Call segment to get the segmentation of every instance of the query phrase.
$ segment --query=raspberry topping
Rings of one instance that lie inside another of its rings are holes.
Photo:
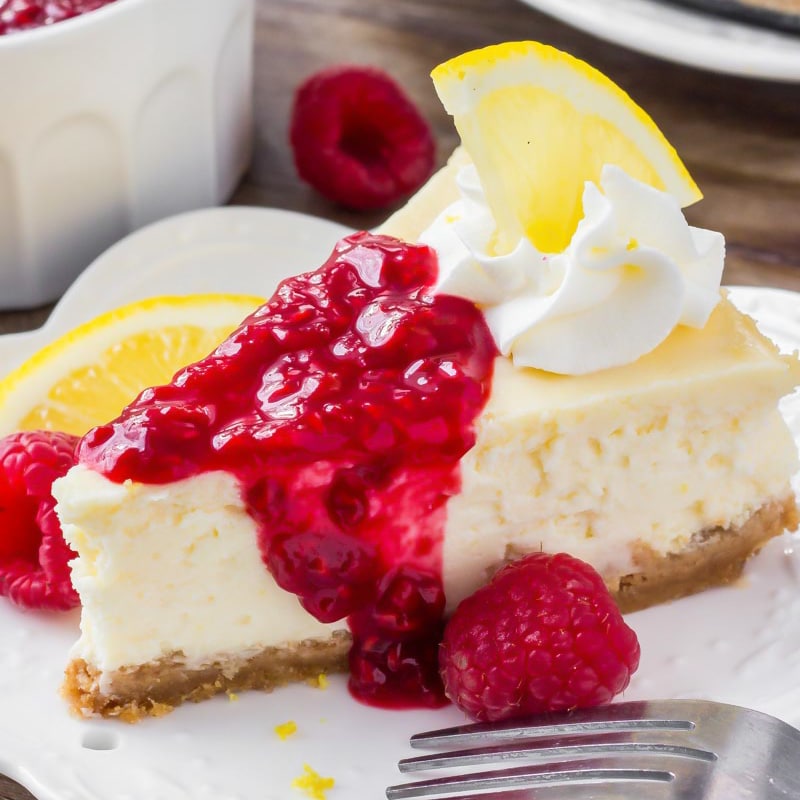
[[[64,475],[75,462],[75,447],[78,441],[77,437],[61,433],[37,431],[13,434],[0,440],[0,595],[5,595],[18,605],[36,608],[65,610],[79,604],[78,596],[72,587],[68,562],[76,555],[64,541],[59,522],[54,510],[55,501],[51,494],[53,480]]]
[[[413,103],[389,76],[377,69],[357,66],[342,66],[324,70],[312,76],[297,91],[292,112],[290,134],[296,167],[301,177],[329,199],[350,208],[362,210],[382,208],[397,202],[417,189],[431,173],[434,167],[435,147],[430,128]]]
[[[291,278],[208,358],[180,371],[170,385],[147,390],[114,422],[91,431],[79,445],[80,460],[112,480],[162,484],[210,470],[226,470],[238,477],[245,503],[259,526],[259,544],[265,564],[281,587],[296,594],[309,612],[325,623],[347,617],[354,639],[351,655],[351,690],[358,698],[383,706],[443,704],[437,657],[444,607],[441,566],[446,500],[460,489],[459,459],[475,443],[474,422],[488,395],[496,348],[480,311],[466,300],[432,293],[438,270],[435,252],[424,246],[409,245],[392,238],[359,233],[342,240],[321,270]]]
[[[566,554],[534,553],[501,569],[491,582],[463,601],[447,624],[440,654],[440,666],[447,696],[465,712],[478,720],[492,721],[532,714],[607,704],[627,686],[639,663],[640,651],[637,637],[624,621],[600,576],[591,566]]]
[[[58,22],[92,11],[109,4],[115,0],[0,0],[0,34],[11,33],[51,24]]]

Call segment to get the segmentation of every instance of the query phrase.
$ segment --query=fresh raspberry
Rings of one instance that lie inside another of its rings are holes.
[[[539,713],[606,704],[627,686],[639,663],[640,649],[635,633],[624,621],[600,576],[591,566],[566,554],[534,553],[501,569],[488,584],[463,601],[447,624],[440,654],[440,666],[447,696],[466,713],[479,720],[491,721]]]
[[[51,492],[52,481],[64,475],[75,462],[74,452],[79,438],[63,433],[37,431],[12,434],[0,440],[0,595],[5,595],[18,605],[35,608],[66,610],[79,604],[79,598],[72,586],[68,562],[76,555],[64,541]]]
[[[388,75],[377,69],[357,66],[339,66],[318,72],[306,81],[297,91],[292,112],[290,135],[296,166],[301,177],[329,199],[351,208],[362,210],[381,208],[392,204],[416,190],[433,171],[435,146],[429,126],[410,99]]]

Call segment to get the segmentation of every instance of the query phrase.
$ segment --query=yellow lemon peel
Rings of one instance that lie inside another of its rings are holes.
[[[586,180],[598,182],[603,165],[616,164],[633,177],[674,195],[684,207],[702,198],[701,193],[675,151],[647,113],[607,76],[580,60],[547,45],[529,41],[504,43],[465,53],[436,67],[431,74],[444,108],[451,114],[467,151],[475,165],[498,227],[493,247],[497,254],[507,253],[525,235],[541,252],[556,253],[565,250],[582,215],[582,196]]]
[[[261,298],[239,295],[210,294],[173,297],[158,297],[136,302],[103,314],[63,335],[40,350],[0,381],[0,435],[20,430],[47,429],[82,435],[92,427],[112,419],[145,388],[168,382],[180,368],[207,355],[262,302]]]
[[[313,769],[308,764],[304,764],[304,774],[293,780],[292,787],[298,789],[308,796],[312,800],[326,800],[326,792],[334,787],[335,783],[334,779],[330,777],[322,777]]]
[[[298,728],[296,722],[292,720],[286,722],[275,726],[274,731],[279,738],[284,741],[296,734]]]
[[[324,690],[328,688],[329,684],[328,676],[324,673],[321,673],[314,678],[311,678],[307,681],[310,686],[320,689]]]

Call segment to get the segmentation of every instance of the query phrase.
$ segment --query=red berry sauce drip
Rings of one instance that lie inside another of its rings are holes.
[[[261,555],[279,586],[296,594],[306,609],[324,623],[347,617],[353,636],[350,689],[357,698],[379,706],[438,706],[445,702],[437,666],[444,602],[441,565],[446,500],[460,489],[459,459],[474,444],[474,423],[488,396],[495,347],[480,310],[464,299],[431,293],[438,269],[433,250],[360,232],[341,241],[321,269],[282,282],[275,295],[206,359],[180,371],[169,385],[147,390],[114,422],[90,431],[79,446],[79,460],[112,479],[162,484],[214,469],[230,471],[239,479],[249,511],[259,524]]]
[[[0,0],[0,35],[53,24],[92,11],[109,4],[116,0]]]

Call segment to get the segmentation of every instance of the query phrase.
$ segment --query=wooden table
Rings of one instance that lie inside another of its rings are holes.
[[[778,286],[800,290],[800,86],[767,83],[716,75],[668,64],[601,42],[533,11],[515,0],[257,0],[256,69],[257,148],[252,168],[233,199],[234,203],[283,207],[327,217],[355,227],[367,228],[379,222],[384,214],[355,214],[333,206],[297,180],[287,142],[287,117],[295,87],[307,75],[324,66],[345,61],[377,65],[389,71],[413,97],[436,130],[439,162],[443,162],[456,143],[456,135],[434,92],[427,74],[435,64],[460,52],[482,45],[511,39],[534,38],[565,49],[595,65],[629,91],[636,100],[648,110],[681,155],[704,192],[705,200],[687,212],[692,223],[724,232],[728,245],[725,283]],[[49,308],[0,314],[0,333],[37,327],[46,318]],[[21,800],[31,796],[0,778],[0,799]]]

